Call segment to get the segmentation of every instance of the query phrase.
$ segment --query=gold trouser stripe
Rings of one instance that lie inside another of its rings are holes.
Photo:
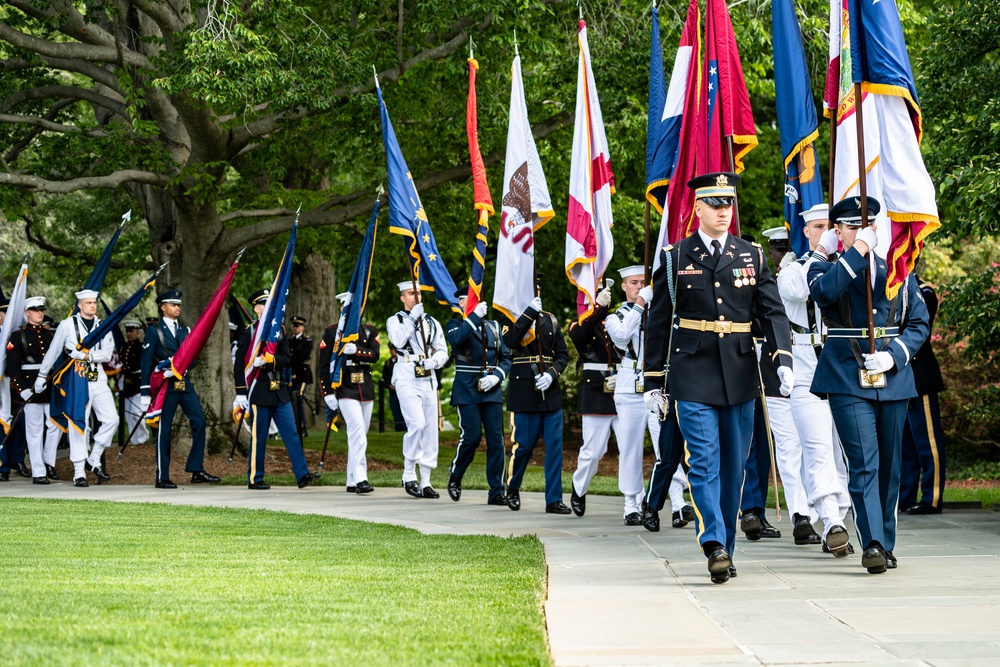
[[[937,480],[944,478],[944,471],[941,470],[938,451],[929,399],[928,395],[922,396],[925,421],[934,467],[934,476],[932,502],[933,507],[940,507],[940,485]]]
[[[513,411],[510,415],[511,437],[511,445],[512,445],[510,461],[508,466],[507,479],[508,485],[512,477],[514,469],[514,458],[519,444],[516,441],[516,429]]]
[[[705,523],[702,515],[695,500],[695,494],[688,473],[684,473],[688,479],[688,484],[690,492],[692,506],[696,515],[697,521],[696,542],[700,545],[700,538],[704,533],[705,527]],[[683,442],[684,452],[684,461],[688,470],[690,470],[690,454],[688,441],[684,438]]]
[[[255,481],[256,471],[256,459],[257,437],[258,420],[259,410],[253,410],[253,414],[251,434],[251,444],[249,460],[250,458],[250,477],[249,482],[252,483]]]

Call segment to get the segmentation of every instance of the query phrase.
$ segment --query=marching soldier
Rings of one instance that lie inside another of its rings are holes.
[[[546,513],[570,514],[571,510],[562,502],[562,445],[563,425],[561,392],[557,380],[567,367],[569,359],[567,348],[555,316],[542,310],[541,298],[535,297],[515,322],[501,320],[503,341],[511,350],[513,361],[507,392],[507,410],[513,414],[512,450],[508,474],[507,504],[511,510],[518,511],[521,506],[519,489],[534,448],[540,436],[544,438],[545,446],[544,464]]]
[[[861,198],[851,197],[836,204],[829,212],[845,251],[836,262],[814,261],[808,265],[807,273],[811,296],[821,309],[829,329],[810,390],[821,396],[827,396],[848,464],[849,488],[854,507],[855,521],[863,548],[862,565],[873,575],[898,566],[894,555],[901,441],[908,399],[917,396],[910,359],[929,335],[929,313],[913,276],[908,276],[894,300],[886,297],[887,273],[886,263],[874,254],[877,239],[875,227],[862,228]],[[865,353],[869,346],[867,324],[870,311],[876,328],[876,352]],[[868,221],[873,221],[881,206],[877,200],[867,197]],[[870,286],[872,298],[869,312],[866,291]],[[875,284],[866,285],[868,267]]]
[[[829,207],[825,204],[818,204],[800,214],[804,221],[804,232],[809,241],[810,253],[794,262],[785,264],[778,275],[777,284],[792,331],[792,351],[798,381],[790,396],[792,415],[802,448],[803,484],[808,502],[823,523],[823,544],[836,557],[844,557],[853,551],[845,525],[846,515],[850,507],[850,498],[845,481],[838,472],[837,461],[843,459],[828,402],[810,391],[826,330],[822,320],[822,314],[809,294],[806,272],[808,263],[815,260],[811,255],[818,250],[824,262],[828,249],[834,253],[838,244],[836,232],[829,228]]]
[[[624,525],[639,525],[641,518],[638,507],[633,498],[635,483],[633,466],[625,466],[629,454],[623,450],[622,424],[617,414],[614,396],[617,378],[617,366],[620,361],[619,352],[605,327],[605,323],[611,298],[611,287],[606,287],[597,294],[595,310],[581,322],[571,321],[568,334],[578,353],[578,369],[580,373],[580,384],[577,411],[581,417],[583,442],[579,451],[576,470],[573,475],[570,507],[577,516],[583,516],[586,509],[586,496],[593,478],[597,472],[599,463],[607,451],[612,430],[614,430],[620,453],[619,472],[619,488],[625,495]],[[640,453],[639,485],[642,489],[641,457]]]
[[[403,440],[404,469],[401,481],[406,493],[414,497],[437,499],[441,495],[431,486],[431,472],[437,465],[439,444],[438,437],[438,381],[435,370],[443,367],[448,358],[443,330],[438,321],[424,312],[419,285],[415,287],[411,280],[397,283],[404,308],[388,319],[386,324],[389,340],[398,352],[392,378],[407,427]],[[416,469],[419,464],[419,482]]]
[[[158,295],[156,299],[162,318],[147,330],[144,337],[141,363],[140,412],[145,415],[151,403],[150,383],[153,373],[161,372],[167,386],[156,432],[157,465],[155,487],[161,489],[174,489],[178,487],[170,478],[171,432],[172,422],[178,405],[189,420],[192,433],[192,442],[184,470],[192,474],[191,483],[218,483],[221,479],[204,471],[204,454],[206,439],[206,422],[199,398],[189,376],[177,377],[170,362],[162,372],[156,368],[162,361],[171,361],[178,348],[190,332],[190,328],[179,322],[182,294],[179,290],[169,290]]]
[[[87,428],[81,433],[73,423],[69,424],[70,458],[74,466],[74,487],[87,487],[86,470],[91,469],[100,484],[111,479],[101,464],[101,456],[110,443],[118,428],[119,420],[113,396],[102,364],[111,360],[115,350],[113,336],[109,332],[89,350],[78,350],[77,345],[101,322],[96,316],[98,291],[85,289],[76,293],[78,312],[59,323],[49,347],[42,361],[34,386],[35,393],[40,394],[45,390],[49,374],[63,351],[74,361],[83,362],[89,396],[86,418]],[[88,457],[89,422],[91,412],[101,425],[94,437],[94,442]]]
[[[699,538],[713,583],[725,583],[736,570],[732,562],[744,469],[753,429],[753,402],[759,391],[751,322],[758,317],[775,352],[783,394],[789,394],[794,383],[787,322],[761,246],[728,234],[739,176],[731,173],[712,173],[693,179],[688,185],[696,190],[694,212],[700,221],[698,231],[675,246],[664,247],[653,282],[658,288],[649,312],[645,361],[645,402],[649,410],[662,415],[670,399],[675,399],[678,419],[686,444],[690,486]]]
[[[368,480],[366,455],[367,435],[370,425],[375,391],[371,365],[380,358],[380,341],[378,329],[368,324],[362,324],[356,340],[346,343],[341,351],[344,358],[341,374],[341,385],[335,390],[332,386],[332,354],[338,340],[339,325],[331,325],[325,330],[321,341],[317,374],[327,407],[332,412],[339,410],[347,427],[348,449],[346,492],[364,494],[372,492],[374,488]],[[337,295],[342,312],[351,301],[352,295],[349,291]]]
[[[119,355],[122,365],[119,400],[125,401],[124,411],[128,430],[126,435],[132,432],[131,444],[136,445],[147,443],[149,435],[143,416],[144,412],[141,405],[141,378],[142,370],[141,365],[144,331],[140,322],[136,320],[127,320],[124,322],[126,343],[119,351]]]
[[[273,420],[278,429],[292,465],[298,487],[303,489],[321,476],[318,472],[310,472],[296,428],[289,387],[291,357],[287,339],[282,332],[273,355],[263,353],[252,359],[248,358],[255,331],[269,295],[269,290],[261,289],[251,295],[249,301],[258,320],[244,329],[239,339],[233,373],[236,392],[233,408],[243,411],[251,425],[251,445],[248,454],[248,490],[266,490],[271,487],[264,482],[266,444],[269,426]],[[261,370],[251,389],[246,386],[245,366],[251,364]]]
[[[505,455],[502,417],[503,399],[501,384],[510,371],[512,362],[509,350],[502,340],[499,324],[494,320],[486,320],[487,304],[481,301],[466,319],[456,315],[446,324],[446,336],[456,361],[451,403],[458,410],[460,435],[455,457],[451,464],[448,486],[449,497],[456,502],[461,498],[463,475],[473,460],[483,432],[485,433],[487,452],[486,472],[489,488],[487,504],[507,506],[503,477]],[[455,291],[460,307],[465,310],[468,292],[468,287]]]
[[[58,480],[55,469],[56,452],[61,435],[59,428],[49,420],[49,388],[36,395],[33,389],[43,358],[48,351],[54,334],[42,326],[45,310],[45,297],[38,296],[25,299],[25,313],[27,321],[20,329],[12,333],[7,346],[6,374],[10,377],[12,396],[16,396],[15,403],[24,404],[23,413],[15,429],[23,433],[26,442],[34,484],[49,484],[49,479]]]
[[[292,392],[294,397],[297,428],[301,440],[307,436],[307,429],[304,393],[307,387],[313,383],[313,377],[310,365],[313,346],[313,340],[304,333],[306,318],[294,315],[291,319],[291,335],[289,339],[289,347],[291,354]]]

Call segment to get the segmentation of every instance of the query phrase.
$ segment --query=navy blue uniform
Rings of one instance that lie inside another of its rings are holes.
[[[889,352],[895,364],[886,374],[885,388],[864,388],[860,387],[858,355],[868,352],[867,332],[863,330],[868,321],[865,276],[868,259],[852,247],[834,262],[817,261],[809,265],[807,274],[812,298],[821,309],[829,331],[811,387],[813,393],[828,399],[848,464],[850,493],[861,543],[866,550],[875,545],[892,552],[896,537],[896,510],[899,487],[900,451],[907,401],[916,396],[911,360],[912,353],[920,349],[929,332],[929,314],[912,275],[908,278],[893,303],[886,295],[886,263],[876,257],[876,278],[873,290],[873,325],[885,336],[876,338],[876,350]]]
[[[192,433],[192,444],[184,470],[192,473],[204,470],[204,453],[206,438],[206,420],[191,377],[166,379],[167,388],[156,434],[157,464],[156,481],[170,480],[170,438],[173,419],[178,405],[189,420]],[[180,345],[190,332],[189,328],[176,322],[176,337],[165,320],[161,318],[159,322],[147,329],[142,346],[140,391],[142,396],[150,396],[150,378],[159,362],[173,357]],[[188,369],[197,365],[197,360]]]
[[[455,360],[455,374],[450,403],[458,408],[460,437],[455,456],[451,464],[450,473],[460,483],[474,456],[484,431],[487,449],[486,475],[489,486],[489,499],[500,497],[504,492],[503,470],[505,453],[503,439],[502,411],[503,407],[502,383],[509,373],[512,365],[510,350],[502,340],[499,325],[495,320],[483,320],[474,312],[468,318],[454,317],[446,323],[445,334]],[[479,391],[479,380],[488,375],[493,375],[500,381],[488,391]]]

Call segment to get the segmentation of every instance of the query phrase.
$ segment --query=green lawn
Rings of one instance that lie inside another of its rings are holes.
[[[549,665],[542,614],[545,566],[541,543],[535,537],[429,536],[404,528],[323,517],[272,512],[139,504],[7,499],[0,501],[5,591],[0,598],[0,654],[7,665]]]

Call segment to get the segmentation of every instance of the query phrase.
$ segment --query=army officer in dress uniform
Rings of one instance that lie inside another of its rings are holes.
[[[753,404],[759,393],[756,352],[750,323],[757,317],[773,350],[783,395],[788,395],[794,384],[788,322],[761,247],[729,233],[738,175],[730,173],[716,173],[695,178],[687,184],[695,190],[695,211],[700,229],[677,245],[664,247],[653,281],[656,291],[649,314],[645,357],[645,403],[650,410],[662,414],[669,399],[675,399],[679,425],[685,441],[685,456],[690,466],[688,477],[696,519],[698,540],[707,559],[712,583],[725,583],[735,571],[732,561],[744,468],[753,431]]]
[[[313,377],[310,365],[313,347],[313,339],[305,334],[306,318],[294,315],[291,319],[291,335],[289,339],[289,347],[291,355],[292,391],[294,399],[296,423],[300,439],[304,439],[308,435],[307,430],[305,404],[305,392],[308,386],[313,383]]]
[[[807,273],[811,297],[821,309],[829,330],[810,389],[816,394],[827,397],[848,464],[849,484],[857,529],[863,549],[862,564],[873,575],[895,567],[896,512],[899,487],[901,441],[908,400],[917,395],[910,360],[929,334],[929,313],[912,274],[907,277],[894,299],[886,297],[887,273],[886,263],[873,253],[877,242],[875,227],[862,228],[861,198],[851,197],[833,206],[829,213],[845,252],[835,262],[815,261],[809,264]],[[872,278],[872,311],[876,351],[868,354],[867,268]],[[867,197],[868,221],[873,221],[881,207],[877,200]]]
[[[486,473],[489,490],[487,504],[492,505],[507,505],[503,477],[505,455],[502,424],[503,398],[501,384],[511,370],[511,353],[502,340],[499,324],[494,320],[486,320],[487,304],[480,301],[466,319],[457,315],[448,320],[445,334],[455,360],[455,376],[450,403],[458,409],[460,435],[455,457],[451,463],[448,487],[449,497],[456,502],[461,498],[463,476],[474,458],[482,434],[485,433],[487,452]],[[465,311],[468,293],[468,286],[455,291],[460,308]]]

